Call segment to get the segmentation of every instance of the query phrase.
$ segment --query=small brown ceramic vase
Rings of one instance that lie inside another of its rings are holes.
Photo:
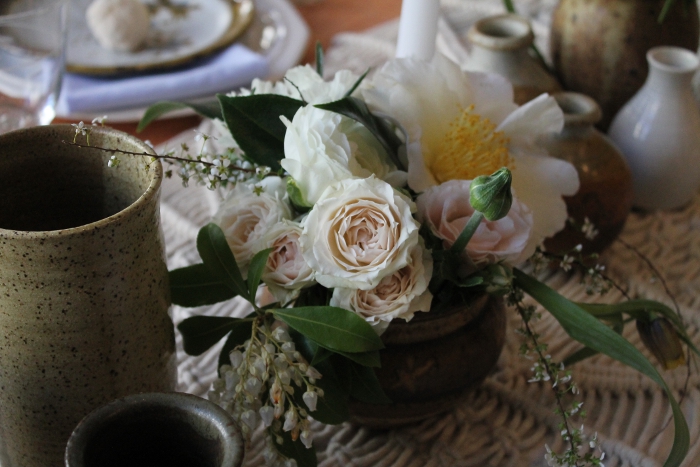
[[[416,313],[411,321],[394,320],[381,337],[386,347],[381,352],[382,367],[374,370],[386,395],[392,400],[392,404],[382,405],[369,404],[353,401],[350,406],[351,420],[357,423],[376,428],[388,428],[418,421],[451,409],[462,393],[479,385],[495,367],[505,341],[506,319],[502,299],[480,294],[469,306],[452,308],[441,312]]]
[[[601,252],[619,235],[631,209],[633,198],[632,175],[623,155],[610,139],[593,126],[601,119],[601,109],[594,100],[584,95],[571,92],[554,93],[555,99],[564,113],[564,127],[561,133],[551,134],[538,140],[550,155],[570,162],[577,170],[580,182],[580,188],[574,196],[565,197],[568,213],[578,227],[582,226],[587,217],[598,233],[590,240],[579,229],[569,225],[556,235],[545,242],[546,249],[556,253],[567,252],[580,243],[585,254]]]
[[[129,396],[114,401],[92,412],[79,423],[68,441],[65,453],[65,467],[240,467],[244,457],[244,446],[240,430],[230,415],[216,404],[192,395],[181,393],[149,393]]]
[[[77,135],[70,125],[51,125],[20,130],[0,135],[0,330],[3,339],[0,345],[0,432],[3,467],[56,467],[62,465],[66,441],[79,420],[92,410],[116,398],[139,392],[173,390],[175,382],[174,330],[169,313],[168,277],[160,224],[159,197],[162,172],[161,163],[122,154],[119,168],[108,168],[109,153],[93,148],[80,148],[67,144]],[[152,149],[139,140],[119,131],[93,127],[89,145],[152,154]],[[78,142],[86,143],[85,135],[78,135]]]
[[[557,81],[530,53],[530,48],[534,40],[534,35],[528,21],[523,17],[513,14],[502,14],[484,18],[476,22],[468,31],[468,38],[472,45],[470,56],[463,66],[466,70],[496,73],[508,79],[513,86],[515,103],[523,104],[533,99],[543,93],[550,93],[560,91],[561,87]]]

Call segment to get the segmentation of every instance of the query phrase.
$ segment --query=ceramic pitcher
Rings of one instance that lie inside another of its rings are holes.
[[[133,393],[175,389],[174,332],[169,312],[168,278],[159,215],[159,195],[163,167],[143,157],[122,155],[118,169],[106,166],[111,154],[93,148],[95,146],[153,153],[149,146],[128,135],[111,129],[92,128],[89,149],[69,145],[76,133],[71,125],[53,125],[20,130],[0,135],[0,381],[0,464],[4,467],[61,467],[65,445],[74,427],[90,411],[112,400]],[[86,136],[78,135],[78,142],[86,144]]]
[[[634,192],[634,206],[646,209],[672,209],[682,206],[691,200],[700,186],[700,112],[695,102],[691,84],[692,77],[698,67],[699,61],[695,53],[679,47],[657,47],[650,50],[647,55],[650,72],[644,85],[614,118],[608,134],[624,154],[632,172]]]

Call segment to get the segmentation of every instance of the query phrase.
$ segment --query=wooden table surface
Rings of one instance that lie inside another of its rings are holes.
[[[330,44],[332,37],[339,32],[350,31],[361,31],[399,16],[401,7],[401,0],[314,0],[305,2],[299,1],[298,9],[310,28],[310,37],[305,54],[302,59],[301,63],[313,63],[314,57],[315,44],[319,41],[326,50]],[[151,124],[142,133],[136,133],[137,122],[129,123],[106,123],[111,127],[121,130],[136,136],[143,140],[149,140],[154,144],[158,144],[190,128],[196,127],[200,123],[200,118],[196,116],[159,120]],[[76,123],[71,120],[57,119],[53,123]]]

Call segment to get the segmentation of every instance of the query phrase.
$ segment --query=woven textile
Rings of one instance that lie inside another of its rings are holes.
[[[339,426],[313,425],[320,466],[379,466],[383,467],[436,466],[544,466],[544,443],[559,451],[563,447],[557,436],[559,419],[553,412],[554,400],[551,389],[539,383],[528,383],[532,362],[517,355],[521,337],[515,332],[520,320],[511,311],[507,341],[495,372],[475,391],[465,394],[450,412],[398,430],[374,431],[347,423]],[[585,425],[589,435],[596,431],[606,454],[605,466],[661,466],[674,438],[670,410],[661,390],[652,381],[606,357],[598,356],[571,367],[588,415]],[[631,215],[620,239],[647,256],[664,277],[671,292],[675,295],[693,341],[700,346],[700,313],[700,195],[690,205],[679,211]],[[200,187],[182,188],[177,180],[166,180],[163,191],[162,216],[170,269],[200,261],[194,244],[198,228],[207,223],[219,204],[220,194]],[[329,72],[347,66],[359,72],[392,56],[397,28],[395,21],[361,34],[340,34],[325,59]],[[601,257],[608,273],[627,289],[631,296],[655,299],[672,305],[663,285],[650,266],[624,244],[616,243]],[[443,1],[444,16],[440,31],[439,49],[458,60],[468,51],[461,42],[469,24],[482,16],[502,11],[499,1]],[[691,449],[684,466],[700,466],[700,377],[696,368],[688,379],[685,367],[663,375],[681,400],[690,429]],[[184,355],[178,334],[179,390],[205,396],[214,376],[218,347],[197,358]],[[535,325],[556,361],[576,349],[553,319],[546,313]],[[545,278],[548,284],[574,301],[601,301],[587,295],[579,274],[558,272]],[[539,44],[546,50],[547,22],[553,1],[515,3],[532,20]],[[246,304],[235,301],[199,309],[172,308],[175,323],[193,314],[241,316],[247,313]],[[257,431],[248,450],[245,466],[263,466],[263,436]],[[176,148],[182,141],[197,149],[192,131],[165,144],[161,149]],[[627,326],[625,337],[645,352],[633,326]],[[614,290],[605,296],[605,301],[620,301],[624,297]],[[216,134],[207,120],[199,130],[209,134]]]

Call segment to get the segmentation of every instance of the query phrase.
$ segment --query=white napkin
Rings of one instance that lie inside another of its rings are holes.
[[[211,95],[220,92],[227,92],[249,84],[254,78],[268,76],[268,62],[265,57],[252,51],[241,44],[234,44],[218,54],[189,68],[153,74],[116,78],[99,78],[67,73],[64,77],[57,109],[58,115],[67,115],[74,112],[116,110],[143,107],[162,100],[183,100]]]

